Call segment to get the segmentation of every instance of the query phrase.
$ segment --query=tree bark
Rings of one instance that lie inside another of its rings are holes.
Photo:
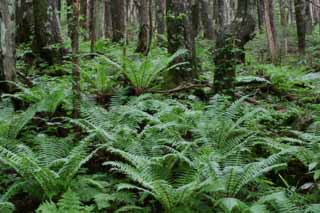
[[[263,0],[264,10],[264,20],[266,27],[268,43],[269,49],[271,56],[272,63],[276,63],[278,58],[278,51],[276,35],[274,23],[273,10],[273,0]]]
[[[63,54],[62,49],[62,41],[59,20],[57,16],[54,0],[33,0],[34,29],[33,50],[34,53],[44,60],[50,65],[57,63],[61,63]]]
[[[214,39],[214,35],[213,22],[209,15],[209,10],[208,12],[209,5],[209,1],[207,0],[200,0],[201,8],[201,18],[203,26],[204,32],[204,38],[211,40]]]
[[[15,1],[5,0],[1,0],[0,3],[0,61],[0,81],[14,81],[15,79],[16,52],[15,49],[16,46],[15,41],[15,5],[16,7]],[[12,84],[8,83],[0,82],[0,92],[12,92]]]
[[[200,29],[200,5],[199,1],[191,1],[191,7],[192,23],[192,30],[194,33],[194,37],[197,37],[199,33]]]
[[[305,54],[306,32],[306,26],[305,17],[304,10],[305,12],[304,6],[305,8],[305,4],[304,0],[294,0],[295,8],[296,20],[296,24],[298,39],[298,49],[300,54],[303,55]]]
[[[138,42],[136,50],[137,53],[141,53],[144,55],[148,55],[150,49],[152,38],[152,26],[151,7],[151,0],[140,0],[139,3],[139,23],[140,27],[138,39]]]
[[[89,28],[90,34],[89,32],[90,40],[90,49],[91,53],[95,53],[96,51],[95,45],[96,41],[96,37],[95,22],[95,15],[94,10],[96,2],[96,0],[89,0],[88,4],[89,20]]]
[[[214,55],[214,60],[216,67],[214,79],[214,92],[227,94],[233,96],[235,87],[236,69],[236,65],[242,62],[243,63],[245,59],[244,48],[245,44],[249,41],[253,39],[255,30],[255,20],[253,16],[249,11],[252,11],[250,7],[254,6],[253,0],[244,0],[239,3],[235,18],[231,24],[226,26],[222,27],[217,35],[216,44],[216,51]]]
[[[125,0],[111,0],[112,19],[113,37],[113,42],[119,42],[124,39],[125,23]]]
[[[166,10],[167,14],[167,28],[168,48],[168,52],[173,55],[177,50],[181,49],[187,49],[188,53],[183,56],[178,57],[173,63],[189,62],[189,64],[170,70],[169,75],[168,81],[169,87],[178,85],[183,82],[190,81],[197,76],[197,68],[195,46],[195,41],[194,34],[192,27],[192,22],[191,5],[189,1],[183,0],[167,0],[167,6]]]
[[[106,0],[105,3],[105,21],[104,19],[105,25],[105,38],[111,39],[112,37],[112,13],[110,0]]]
[[[288,33],[287,29],[288,21],[288,9],[287,2],[284,0],[279,0],[280,11],[280,15],[281,21],[280,19],[282,31],[282,36],[281,49],[283,50],[284,56],[287,56],[288,52]]]
[[[16,39],[17,45],[26,42],[31,41],[31,36],[33,32],[33,21],[32,16],[33,18],[32,6],[32,2],[30,2],[26,0],[19,0],[17,5],[16,6],[16,14],[20,14],[16,17]]]
[[[80,116],[81,99],[80,82],[80,78],[79,59],[78,55],[79,51],[79,23],[80,5],[80,1],[78,0],[73,0],[73,15],[72,17],[73,19],[71,23],[71,31],[72,51],[72,59],[73,67],[72,71],[73,85],[73,91],[74,95],[73,100],[73,118],[77,120]]]
[[[156,21],[157,33],[161,35],[163,35],[165,32],[165,18],[166,4],[166,0],[157,0],[156,3]]]

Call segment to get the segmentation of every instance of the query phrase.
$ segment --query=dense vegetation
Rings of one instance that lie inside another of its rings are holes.
[[[306,36],[305,47],[298,46],[296,29],[300,26],[287,22],[285,44],[275,53],[270,50],[270,37],[266,15],[260,30],[253,27],[255,35],[246,32],[251,26],[246,16],[239,12],[235,17],[244,17],[246,29],[239,29],[238,20],[228,23],[213,32],[207,29],[206,22],[202,21],[202,27],[194,38],[194,53],[190,52],[189,45],[181,45],[180,40],[190,45],[190,36],[180,37],[172,40],[157,28],[156,33],[147,36],[141,23],[150,19],[140,18],[140,31],[137,42],[135,15],[125,21],[123,38],[117,39],[118,34],[99,36],[94,33],[99,17],[88,26],[81,26],[83,17],[79,17],[79,1],[75,1],[69,12],[65,1],[61,1],[63,6],[57,11],[62,22],[63,51],[56,46],[37,52],[31,39],[16,44],[15,78],[1,80],[0,117],[0,213],[21,212],[56,213],[100,212],[241,212],[263,213],[268,212],[290,213],[295,212],[320,213],[320,33],[320,10],[318,22],[312,23],[312,29]],[[180,8],[168,1],[167,9],[175,15],[167,17],[167,29],[176,29],[174,21],[184,19]],[[284,29],[280,17],[282,7],[275,3],[272,12],[274,29]],[[147,6],[137,6],[142,16],[146,16],[158,6],[152,4]],[[5,75],[9,69],[2,54],[1,59],[1,74]],[[40,1],[33,0],[33,13],[37,12]],[[29,35],[36,37],[38,26],[34,26]],[[208,8],[201,7],[200,13],[206,14]],[[1,28],[1,34],[11,31]],[[225,7],[229,12],[237,9]],[[112,9],[105,7],[105,14]],[[185,30],[179,33],[195,33]],[[67,26],[71,22],[76,25]],[[36,22],[32,25],[42,25]],[[171,48],[178,43],[177,48]]]

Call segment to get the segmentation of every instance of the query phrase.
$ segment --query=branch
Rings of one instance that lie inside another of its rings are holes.
[[[147,90],[146,92],[154,93],[165,94],[169,94],[178,92],[192,89],[197,88],[199,88],[212,87],[208,84],[210,83],[196,84],[189,83],[184,85],[179,85],[178,87],[168,90]]]

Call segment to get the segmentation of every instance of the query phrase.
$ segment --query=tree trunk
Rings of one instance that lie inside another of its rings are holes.
[[[161,35],[163,35],[165,32],[165,18],[166,4],[166,0],[156,0],[156,11],[157,9],[156,16],[156,21],[157,33]]]
[[[254,16],[249,12],[253,10],[250,7],[254,6],[253,0],[242,0],[239,3],[235,18],[231,24],[221,28],[217,35],[216,44],[216,52],[214,55],[214,60],[216,68],[215,72],[214,81],[214,93],[224,93],[230,95],[234,95],[236,72],[236,65],[242,62],[244,62],[245,58],[244,51],[244,47],[247,42],[253,39],[255,30],[255,21]]]
[[[268,42],[269,49],[270,51],[272,62],[272,63],[276,63],[277,62],[278,52],[276,35],[275,30],[273,12],[273,0],[263,0],[264,10],[264,20],[266,27]]]
[[[95,15],[94,10],[96,2],[96,0],[89,0],[88,4],[89,20],[89,28],[90,34],[89,32],[90,40],[90,49],[91,53],[95,53],[96,51],[95,47],[96,39],[95,21]]]
[[[257,6],[258,24],[259,30],[262,34],[263,31],[264,19],[264,7],[263,0],[257,0]]]
[[[112,19],[113,37],[113,42],[119,42],[124,39],[125,23],[125,0],[111,0]]]
[[[194,37],[197,37],[199,33],[200,29],[200,6],[199,1],[190,1],[192,2],[191,5],[192,24],[192,30],[194,33]]]
[[[15,43],[15,1],[7,0],[0,0],[0,27],[1,25],[0,34],[0,81],[14,81],[15,79],[16,52],[15,51],[16,44]],[[2,91],[7,92],[12,92],[12,84],[8,83],[0,82],[0,94]]]
[[[78,55],[79,49],[79,20],[80,8],[80,4],[79,0],[73,0],[73,15],[72,17],[73,19],[70,26],[71,28],[72,53],[72,59],[73,67],[72,71],[73,85],[73,91],[74,95],[73,100],[73,118],[77,120],[80,116],[81,95],[80,88],[80,78],[79,59]]]
[[[312,16],[311,6],[312,4],[309,0],[305,0],[305,7],[304,5],[305,11],[305,17],[306,29],[306,33],[308,34],[312,34],[313,29]]]
[[[295,5],[296,23],[297,32],[298,38],[298,45],[299,53],[302,55],[306,54],[305,53],[306,34],[306,27],[304,9],[305,4],[304,0],[294,0]]]
[[[283,50],[284,56],[287,56],[288,52],[288,34],[287,30],[288,20],[288,15],[287,8],[288,10],[287,4],[285,0],[279,0],[280,11],[280,15],[281,21],[280,19],[282,31],[282,35],[281,50]]]
[[[62,59],[62,41],[59,20],[57,16],[54,0],[33,0],[34,29],[33,50],[34,53],[44,60],[50,65],[57,63],[61,63]]]
[[[32,30],[33,28],[33,21],[32,16],[33,18],[32,7],[32,2],[30,2],[26,0],[20,0],[18,5],[17,3],[16,8],[16,14],[20,14],[16,17],[16,39],[17,45],[21,43],[27,42],[31,40],[31,36],[33,32]]]
[[[214,35],[213,22],[209,15],[209,10],[208,12],[209,6],[209,1],[207,0],[200,0],[201,8],[201,18],[203,26],[204,32],[204,38],[211,40],[214,39]]]
[[[189,1],[183,0],[167,0],[167,6],[166,10],[167,14],[167,27],[168,49],[168,53],[173,54],[178,50],[182,48],[189,51],[183,56],[178,57],[173,63],[189,62],[189,64],[172,69],[169,73],[168,86],[175,86],[185,81],[191,81],[197,74],[197,69],[195,49],[195,41],[194,34],[192,27],[192,22],[191,5]]]
[[[80,0],[80,24],[81,28],[87,31],[88,31],[88,28],[86,22],[87,24],[87,0]],[[86,35],[85,38],[87,37]]]
[[[148,55],[150,49],[152,38],[152,26],[151,7],[151,1],[149,0],[140,0],[139,3],[139,21],[140,27],[138,41],[136,52],[141,53],[145,55]]]
[[[112,37],[112,16],[111,5],[110,0],[106,0],[105,3],[105,21],[104,19],[105,25],[105,38],[111,39]]]

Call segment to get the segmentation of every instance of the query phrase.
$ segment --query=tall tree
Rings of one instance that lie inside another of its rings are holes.
[[[165,18],[166,4],[166,0],[157,0],[155,1],[156,5],[156,25],[157,33],[161,35],[165,33],[165,23],[166,25]]]
[[[71,31],[72,51],[72,59],[73,67],[72,71],[73,83],[73,91],[74,95],[73,100],[73,118],[77,119],[80,115],[81,94],[80,91],[80,78],[79,59],[78,55],[79,49],[79,25],[80,5],[80,0],[73,0],[72,9],[73,7],[73,13],[70,28],[71,26]]]
[[[280,19],[282,31],[281,51],[282,49],[285,56],[286,56],[288,52],[288,34],[287,30],[288,20],[288,6],[286,1],[284,0],[279,0],[280,11],[280,15],[281,21]]]
[[[95,15],[94,10],[96,2],[96,0],[89,0],[88,3],[88,7],[89,19],[88,24],[89,22],[89,28],[90,34],[89,32],[90,42],[90,49],[91,53],[95,53],[96,52],[95,48],[96,38],[95,21]]]
[[[168,52],[173,55],[177,50],[182,49],[188,50],[188,53],[183,56],[176,58],[175,63],[186,62],[190,63],[187,65],[178,67],[170,71],[169,76],[168,83],[172,85],[178,85],[184,81],[189,81],[193,79],[197,74],[196,54],[195,49],[195,40],[194,36],[195,34],[192,28],[192,15],[191,2],[188,0],[167,0],[166,14],[167,20],[167,28],[168,48]]]
[[[207,39],[212,40],[214,37],[213,21],[212,20],[209,16],[209,0],[200,0],[201,8],[201,20],[203,25],[204,33],[204,37]]]
[[[273,9],[273,0],[262,0],[263,2],[264,10],[264,20],[266,28],[267,33],[267,37],[269,49],[271,54],[271,58],[273,63],[277,63],[276,62],[278,58],[278,51],[276,34],[274,20]]]
[[[34,29],[33,46],[33,52],[39,56],[49,64],[60,63],[62,59],[62,40],[61,36],[60,25],[55,6],[55,0],[33,0]]]
[[[105,38],[109,38],[110,40],[112,37],[112,16],[111,12],[112,13],[110,0],[106,0],[105,3],[105,16],[104,20],[105,24]]]
[[[15,1],[7,0],[0,0],[0,27],[1,25],[0,34],[0,82],[0,93],[2,91],[6,92],[10,92],[13,87],[9,86],[13,84],[2,82],[5,81],[14,81],[15,77],[16,54],[15,49],[16,45],[15,44],[15,6]]]
[[[139,31],[138,43],[137,45],[136,52],[141,53],[145,55],[148,55],[150,49],[152,38],[152,11],[152,5],[151,0],[140,0],[139,3],[138,7],[139,11],[139,26],[140,24]]]
[[[253,39],[255,30],[255,20],[253,14],[249,13],[253,10],[249,7],[255,6],[253,0],[240,0],[237,10],[236,15],[232,23],[221,28],[220,29],[217,35],[216,44],[216,51],[214,55],[214,60],[216,67],[214,79],[214,89],[215,93],[223,93],[233,95],[235,86],[236,70],[236,65],[239,63],[244,62],[245,58],[244,49],[245,44],[252,39]]]
[[[125,0],[111,0],[112,19],[113,37],[112,41],[113,40],[115,42],[120,42],[123,38],[124,40],[125,22]]]
[[[298,39],[298,45],[299,53],[302,55],[306,54],[305,53],[306,34],[306,30],[305,13],[305,0],[294,0],[295,8],[296,20],[296,24]]]
[[[25,0],[20,0],[16,6],[16,14],[20,14],[16,16],[16,40],[17,44],[30,41],[31,39],[32,32],[33,28],[33,19],[32,2]]]

